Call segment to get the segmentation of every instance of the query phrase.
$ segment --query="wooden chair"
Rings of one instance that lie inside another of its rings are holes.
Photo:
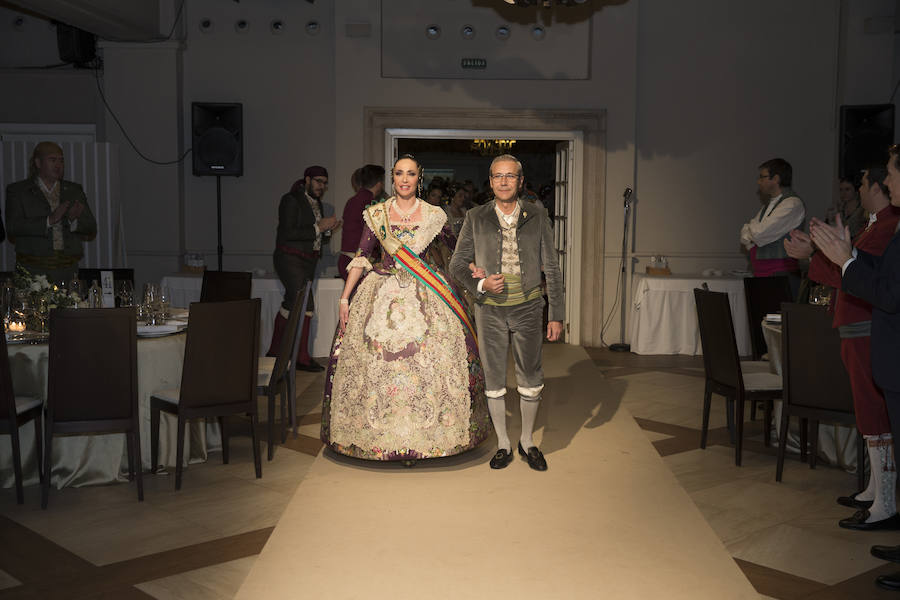
[[[295,367],[294,363],[299,344],[299,334],[311,287],[311,282],[307,282],[304,290],[296,293],[277,357],[260,357],[258,372],[257,393],[268,397],[268,438],[267,459],[272,461],[274,449],[275,397],[281,394],[281,443],[286,442],[286,422],[290,421],[295,437],[297,433]],[[284,418],[286,407],[288,411],[288,419]]]
[[[40,479],[43,483],[43,472],[41,468],[42,439],[42,423],[43,403],[39,398],[23,397],[16,397],[13,391],[10,366],[5,335],[0,335],[0,351],[2,355],[0,359],[0,393],[3,397],[0,401],[0,434],[9,434],[12,447],[12,454],[17,503],[24,504],[23,477],[19,432],[19,428],[29,421],[34,421],[34,431],[37,454],[37,465]]]
[[[228,463],[228,440],[224,416],[243,414],[249,416],[255,466],[257,479],[262,476],[260,454],[257,439],[258,410],[256,392],[258,365],[260,299],[238,300],[240,301],[195,303],[191,305],[180,388],[154,392],[151,398],[151,465],[156,469],[158,456],[160,410],[177,415],[177,437],[175,489],[180,490],[184,459],[184,435],[187,421],[195,418],[218,417],[222,433],[223,463]]]
[[[126,436],[130,480],[137,479],[138,500],[143,500],[143,486],[137,385],[136,313],[133,307],[124,308],[52,310],[50,316],[48,386],[42,498],[42,509],[47,507],[51,477],[51,462],[54,434],[76,434],[125,432]]]
[[[781,305],[784,390],[777,460],[776,481],[782,481],[785,450],[790,417],[795,416],[801,418],[801,433],[806,429],[806,420],[813,420],[810,468],[815,468],[816,461],[819,420],[855,427],[856,423],[850,380],[842,361],[839,332],[832,327],[832,315],[826,307],[806,304],[785,303]],[[859,489],[865,488],[865,447],[862,436],[857,437],[857,470]],[[801,448],[805,450],[806,436],[801,434]]]
[[[205,270],[203,274],[200,302],[223,302],[250,299],[252,282],[250,272],[234,272]]]
[[[725,396],[729,430],[734,432],[732,438],[735,445],[735,465],[741,466],[744,407],[745,400],[765,402],[765,429],[764,438],[767,446],[770,441],[771,413],[774,399],[781,397],[781,376],[768,372],[743,372],[738,353],[728,296],[724,293],[695,289],[694,293],[697,311],[706,380],[705,388],[700,447],[706,448],[712,393]]]
[[[787,276],[772,276],[770,277],[745,277],[743,281],[751,339],[752,357],[754,361],[759,361],[763,355],[767,353],[767,348],[761,327],[761,323],[766,314],[779,312],[782,302],[793,302],[789,281]]]
[[[101,271],[104,270],[112,271],[114,282],[123,281],[130,281],[133,287],[134,281],[134,268],[79,268],[78,273],[78,278],[83,281],[87,282],[87,286],[90,286],[92,281],[95,280],[100,284]]]

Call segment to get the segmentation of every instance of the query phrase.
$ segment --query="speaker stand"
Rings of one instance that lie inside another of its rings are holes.
[[[221,176],[216,175],[217,191],[217,240],[218,270],[223,271],[223,256],[222,233],[222,219],[221,196]]]

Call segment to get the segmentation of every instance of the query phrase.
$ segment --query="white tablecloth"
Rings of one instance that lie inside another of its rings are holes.
[[[124,433],[80,436],[58,436],[54,438],[52,460],[54,475],[51,481],[56,487],[88,485],[114,482],[127,479],[127,453]],[[163,337],[138,339],[138,393],[142,463],[145,471],[150,469],[150,397],[154,391],[179,387],[185,346],[185,334],[177,334]],[[9,345],[8,350],[15,394],[46,399],[48,356],[48,344],[32,345]],[[185,455],[188,462],[199,462],[206,459],[208,451],[222,449],[217,423],[207,425],[201,420],[194,420],[186,433]],[[38,484],[33,422],[28,422],[19,429],[25,484]],[[162,412],[160,426],[160,464],[174,466],[176,453],[176,418]],[[0,448],[0,487],[14,486],[11,449],[8,436],[4,436]]]
[[[343,279],[316,279],[314,287],[316,314],[311,325],[312,355],[320,357],[329,355],[334,332],[338,319],[338,302],[343,286]],[[252,278],[251,297],[261,299],[260,350],[262,356],[267,352],[271,341],[274,321],[284,296],[284,287],[275,275],[266,275]],[[160,284],[169,288],[172,306],[187,308],[190,303],[199,301],[202,284],[202,276],[197,274],[176,274],[165,276]]]
[[[632,351],[638,354],[674,354],[697,355],[702,354],[693,290],[706,282],[711,291],[728,292],[739,355],[746,356],[751,354],[748,318],[742,278],[687,276],[654,276],[635,274],[633,280],[633,289],[630,319],[630,342]]]

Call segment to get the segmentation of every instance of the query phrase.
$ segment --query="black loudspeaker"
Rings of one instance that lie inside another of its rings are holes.
[[[96,56],[96,37],[92,34],[83,30],[61,23],[56,23],[58,52],[61,61],[67,63],[74,63],[78,65],[83,65],[93,60]]]
[[[242,103],[207,103],[193,102],[192,107],[192,138],[193,174],[199,176],[209,175],[228,176],[241,176],[243,171],[242,132]]]
[[[895,109],[893,104],[878,104],[876,105],[842,105],[840,111],[839,171],[840,177],[846,177],[853,181],[859,181],[861,171],[874,164],[885,165],[888,158],[888,149],[894,140],[894,129]]]

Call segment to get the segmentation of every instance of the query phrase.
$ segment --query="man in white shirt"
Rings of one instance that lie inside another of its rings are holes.
[[[799,271],[797,261],[787,255],[783,242],[790,232],[801,227],[805,219],[805,207],[802,201],[791,189],[792,177],[792,167],[785,159],[775,158],[762,163],[759,167],[759,176],[757,181],[761,195],[769,200],[756,216],[742,226],[740,238],[743,246],[748,250],[754,276],[762,277]]]

